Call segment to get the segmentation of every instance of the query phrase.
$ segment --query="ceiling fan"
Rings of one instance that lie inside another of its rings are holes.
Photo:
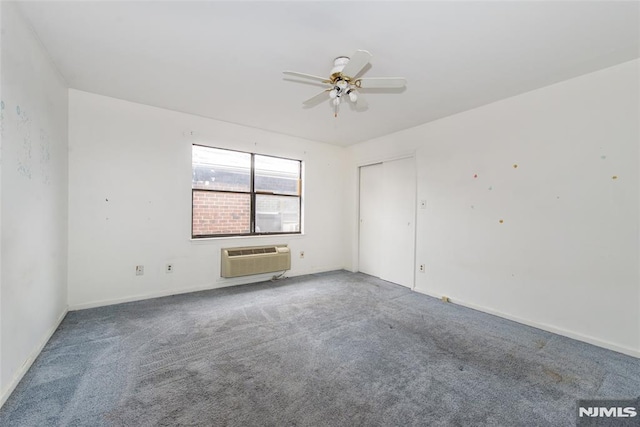
[[[406,79],[402,77],[392,77],[362,78],[358,76],[369,63],[372,56],[367,50],[358,50],[350,57],[341,56],[334,59],[334,65],[328,78],[292,71],[283,71],[287,75],[314,80],[329,86],[320,93],[302,103],[307,106],[313,106],[318,104],[326,98],[331,100],[334,111],[334,116],[337,117],[339,105],[343,99],[347,99],[361,109],[366,108],[367,104],[359,89],[395,89],[405,87]]]

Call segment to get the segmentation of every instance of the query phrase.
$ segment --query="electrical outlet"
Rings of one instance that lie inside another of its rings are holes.
[[[168,274],[173,272],[173,265],[171,264],[166,264],[166,267],[165,272]]]
[[[144,273],[144,266],[142,265],[137,265],[136,268],[136,275],[139,276],[143,275]]]
[[[300,251],[300,257],[302,260],[305,256],[305,255],[304,251]]]
[[[419,271],[424,273],[425,271],[425,264],[420,264],[419,267]]]

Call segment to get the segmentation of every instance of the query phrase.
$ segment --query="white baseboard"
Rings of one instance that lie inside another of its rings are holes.
[[[191,287],[178,289],[171,289],[117,298],[80,303],[70,304],[69,311],[74,311],[100,307],[130,302],[195,292],[223,288],[232,286],[256,283],[267,281],[271,279],[275,273],[264,274],[225,279],[219,278],[214,283]],[[340,267],[316,267],[306,270],[287,271],[285,276],[293,277],[310,274],[339,270],[344,269],[341,265]]]
[[[7,388],[3,390],[0,396],[0,408],[2,407],[27,372],[59,326],[62,321],[68,312],[68,307],[65,307],[55,323],[48,331],[36,348],[35,348],[24,362],[20,368],[14,375]]]
[[[599,339],[546,324],[528,320],[515,316],[503,313],[497,310],[455,299],[451,299],[451,303],[457,304],[466,307],[513,321],[542,330],[553,333],[614,351],[634,357],[640,358],[640,350],[622,346]],[[417,289],[413,289],[417,292],[440,299],[444,296]]]
[[[202,291],[228,287],[237,285],[255,283],[269,280],[273,275],[273,273],[266,275],[260,275],[250,276],[252,279],[243,281],[232,279],[228,279],[224,282],[215,282],[210,284],[178,289],[170,289],[123,297],[117,298],[100,300],[83,303],[70,304],[69,311],[74,311],[100,307],[144,300],[182,294]]]

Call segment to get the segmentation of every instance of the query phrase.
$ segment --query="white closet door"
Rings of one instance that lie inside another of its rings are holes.
[[[379,277],[383,274],[382,265],[382,253],[381,249],[384,244],[382,229],[384,224],[384,219],[382,208],[384,204],[382,199],[383,183],[383,164],[374,164],[376,165],[365,166],[360,168],[360,208],[359,237],[359,271],[374,276]]]
[[[384,246],[383,250],[384,264],[384,271],[381,278],[388,281],[412,288],[414,283],[415,271],[415,233],[416,181],[415,161],[412,157],[383,163],[383,188],[385,213],[384,224]]]
[[[360,208],[359,271],[408,287],[413,287],[415,272],[415,205],[416,177],[415,162],[413,158],[406,158],[360,168]]]

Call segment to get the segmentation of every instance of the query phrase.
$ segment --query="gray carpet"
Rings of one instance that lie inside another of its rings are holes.
[[[0,412],[0,426],[388,426],[427,425],[575,426],[577,400],[589,398],[633,398],[640,395],[640,360],[438,300],[362,274],[336,272],[181,295],[69,313],[21,383]]]

